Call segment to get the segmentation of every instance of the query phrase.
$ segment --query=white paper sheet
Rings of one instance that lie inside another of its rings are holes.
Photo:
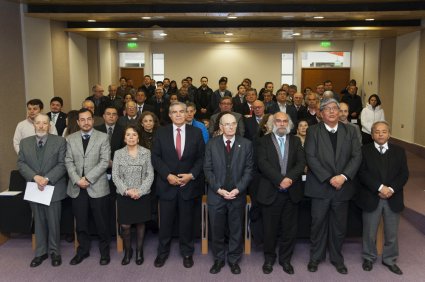
[[[15,196],[23,192],[21,191],[4,191],[0,193],[0,196]]]
[[[33,182],[27,182],[24,198],[24,200],[26,200],[42,204],[49,206],[51,201],[54,189],[54,186],[48,185],[45,186],[43,191],[39,191],[37,183]]]

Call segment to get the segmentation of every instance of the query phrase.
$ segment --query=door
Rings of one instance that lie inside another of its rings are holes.
[[[142,68],[120,68],[120,77],[126,77],[127,79],[131,79],[133,80],[133,84],[136,89],[140,87],[143,83],[144,79],[144,69]]]
[[[299,92],[302,92],[305,87],[311,87],[314,93],[317,84],[322,83],[326,80],[330,80],[332,81],[334,93],[339,95],[341,90],[347,86],[350,79],[350,68],[303,68],[302,70],[301,85],[301,89],[299,89]]]

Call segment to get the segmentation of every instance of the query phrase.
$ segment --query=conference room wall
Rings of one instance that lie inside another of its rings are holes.
[[[416,94],[416,103],[415,110],[416,118],[415,116],[414,139],[414,143],[425,145],[425,132],[424,128],[425,114],[424,108],[425,102],[425,45],[425,30],[422,30],[420,37],[419,56],[419,60],[417,78],[418,84]]]
[[[0,1],[0,36],[3,40],[0,46],[0,96],[1,100],[0,107],[0,156],[1,160],[0,165],[0,191],[4,190],[8,188],[10,171],[16,167],[16,155],[12,145],[12,139],[17,123],[24,119],[26,111],[25,85],[24,78],[24,69],[21,30],[20,8],[18,4],[6,1]]]

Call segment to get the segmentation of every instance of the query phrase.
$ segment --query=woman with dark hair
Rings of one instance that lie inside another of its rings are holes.
[[[77,122],[78,118],[78,111],[76,110],[72,110],[67,113],[66,123],[67,127],[64,130],[62,136],[65,137],[66,137],[71,134],[80,130],[80,128]]]
[[[384,111],[381,107],[381,100],[377,94],[372,94],[369,98],[367,104],[361,112],[360,118],[362,130],[362,141],[363,145],[374,142],[371,136],[371,128],[374,122],[381,121],[385,121]]]
[[[145,223],[151,219],[151,212],[150,191],[154,178],[154,171],[151,162],[151,154],[149,150],[139,145],[139,134],[135,126],[130,125],[125,129],[124,136],[125,147],[116,151],[114,155],[112,170],[112,178],[117,188],[117,220],[120,225],[124,248],[124,257],[121,263],[125,265],[129,264],[132,257],[133,251],[131,247],[131,225],[136,223],[137,235],[136,264],[140,265],[144,262],[143,249],[143,243],[145,232]]]
[[[177,93],[178,89],[177,82],[174,80],[173,79],[170,83],[168,94],[172,94]]]
[[[298,136],[300,138],[302,146],[304,146],[305,139],[307,134],[307,130],[309,126],[307,121],[303,119],[298,121],[297,132],[296,136]]]
[[[152,149],[153,139],[154,134],[156,130],[159,126],[159,122],[158,118],[154,113],[149,111],[145,111],[140,115],[139,122],[139,126],[138,128],[140,136],[139,145],[140,145],[150,150]]]
[[[129,94],[124,95],[123,100],[122,99],[123,103],[123,104],[121,109],[118,109],[119,113],[120,116],[124,116],[126,115],[125,106],[127,102],[131,101],[135,101],[134,96],[132,94],[128,93]]]

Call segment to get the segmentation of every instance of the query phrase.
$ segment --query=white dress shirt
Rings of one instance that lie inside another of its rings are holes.
[[[180,128],[181,142],[181,155],[182,157],[184,153],[185,143],[185,135],[186,124],[184,124],[180,127],[177,127],[174,123],[173,126],[173,134],[174,146],[176,149],[176,142],[177,132],[177,128]]]

